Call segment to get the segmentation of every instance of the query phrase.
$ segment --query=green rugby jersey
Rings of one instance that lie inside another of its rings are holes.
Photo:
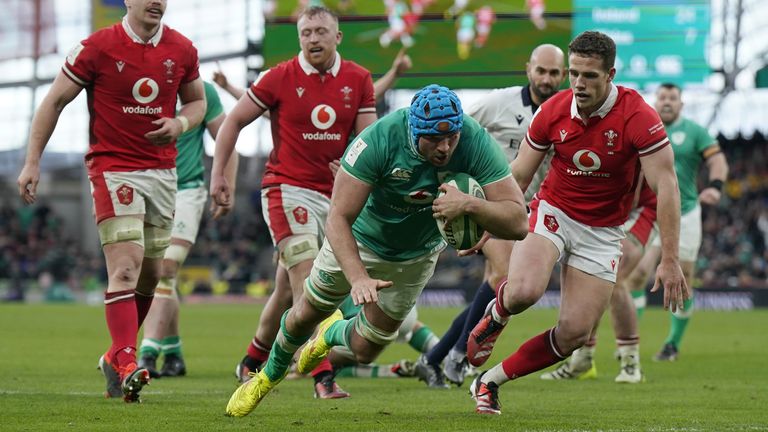
[[[355,238],[382,258],[389,261],[405,261],[427,254],[445,247],[445,242],[440,235],[432,215],[431,205],[436,196],[438,187],[448,174],[461,172],[469,174],[484,186],[511,176],[505,156],[492,137],[471,117],[464,115],[464,121],[459,142],[447,166],[437,168],[419,155],[409,143],[408,107],[389,114],[364,130],[347,150],[342,158],[342,168],[352,176],[372,186],[373,190],[352,228]]]
[[[692,121],[681,116],[676,121],[669,125],[665,125],[665,129],[672,145],[675,161],[675,166],[681,198],[681,213],[685,214],[694,209],[698,202],[698,194],[697,179],[701,163],[704,159],[703,154],[706,149],[719,143],[710,135],[706,129]]]
[[[203,137],[208,123],[223,113],[223,107],[217,92],[212,84],[204,82],[205,95],[207,103],[206,113],[202,122],[197,126],[188,130],[178,137],[176,144],[178,152],[176,160],[176,166],[178,179],[177,184],[178,190],[188,189],[200,187],[204,184],[204,167],[202,158],[204,149],[204,144]]]

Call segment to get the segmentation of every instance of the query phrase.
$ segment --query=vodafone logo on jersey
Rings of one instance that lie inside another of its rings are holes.
[[[327,130],[335,123],[336,119],[336,114],[335,110],[331,107],[324,104],[320,104],[313,109],[311,113],[311,120],[313,125],[317,128],[321,130]]]
[[[152,78],[139,78],[134,85],[132,91],[132,95],[137,102],[144,104],[150,103],[155,100],[159,93],[159,86]]]
[[[138,103],[146,105],[154,101],[159,94],[159,86],[153,79],[144,77],[137,80],[132,88],[132,96]],[[162,114],[162,107],[149,107],[147,106],[138,105],[134,106],[123,106],[122,108],[124,113],[129,114],[156,115]]]
[[[326,130],[333,126],[337,118],[336,112],[331,106],[324,104],[319,104],[311,111],[311,122],[316,128],[325,132],[313,132],[315,133],[306,132],[302,133],[303,139],[311,141],[338,141],[342,139],[342,134],[340,133],[327,132]]]
[[[594,152],[587,150],[580,150],[574,154],[573,158],[573,162],[576,166],[578,168],[583,171],[590,172],[596,171],[600,168],[601,164],[600,158]]]
[[[573,156],[572,160],[577,169],[577,171],[567,167],[566,171],[571,175],[576,176],[603,177],[605,178],[610,177],[610,173],[597,171],[601,168],[601,161],[598,155],[592,151],[588,150],[578,150]]]

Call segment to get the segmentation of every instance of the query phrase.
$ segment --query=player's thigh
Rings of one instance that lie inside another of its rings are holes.
[[[278,247],[280,263],[288,269],[304,261],[312,261],[317,255],[321,244],[324,238],[324,226],[330,206],[330,199],[317,192],[302,188],[286,185],[282,185],[278,187],[270,187],[262,190],[262,204],[263,214],[274,243]]]
[[[621,245],[622,255],[619,262],[617,277],[617,281],[624,281],[632,272],[637,266],[643,257],[644,247],[636,237],[630,232],[624,240],[622,240]]]
[[[314,307],[319,310],[327,312],[334,312],[349,294],[351,287],[344,274],[334,254],[329,242],[325,240],[313,264],[309,275],[305,281],[303,287],[303,297]]]
[[[481,248],[486,259],[486,278],[494,289],[507,275],[510,257],[514,241],[492,238]]]
[[[186,241],[191,245],[195,243],[203,213],[205,209],[208,194],[204,187],[184,189],[177,191],[176,197],[172,238]]]
[[[524,240],[516,242],[511,252],[507,276],[508,282],[504,292],[505,298],[519,298],[522,302],[535,303],[544,293],[549,283],[552,271],[560,255],[560,249],[548,238],[536,233],[529,233]]]
[[[643,256],[638,264],[628,277],[629,290],[637,290],[644,289],[650,280],[655,277],[656,267],[659,261],[661,253],[661,250],[659,246],[650,245],[646,247]]]
[[[686,213],[681,216],[680,229],[679,256],[681,262],[696,262],[702,241],[702,231],[701,208],[698,204],[694,209]]]
[[[371,251],[362,245],[358,244],[361,258],[371,278],[392,281],[392,286],[379,291],[377,305],[386,315],[399,325],[408,315],[415,306],[416,302],[427,283],[434,273],[435,268],[439,254],[439,252],[430,253],[404,262],[393,262],[382,260]]]

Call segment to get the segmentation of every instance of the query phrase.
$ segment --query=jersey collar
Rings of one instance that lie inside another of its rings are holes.
[[[530,106],[533,113],[535,113],[539,106],[533,102],[530,91],[530,84],[522,87],[521,93],[521,97],[523,106]]]
[[[618,96],[618,90],[615,84],[611,83],[611,89],[607,98],[599,109],[592,113],[590,117],[600,116],[602,118],[606,117],[615,104]],[[574,94],[572,98],[571,109],[571,118],[582,119],[578,111],[575,95]]]
[[[306,60],[302,52],[300,52],[298,56],[299,63],[303,71],[308,75],[315,73],[321,73]],[[341,61],[340,53],[336,52],[333,66],[329,70],[332,76],[336,77],[340,69]]]
[[[141,44],[146,44],[132,29],[129,24],[126,15],[122,20],[122,26],[127,35],[131,38],[133,42]],[[151,43],[155,48],[159,43],[162,37],[163,31],[163,25],[161,24],[158,30],[147,43]]]

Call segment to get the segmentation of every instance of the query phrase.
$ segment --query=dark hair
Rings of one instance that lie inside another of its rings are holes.
[[[310,19],[320,15],[326,14],[334,19],[334,21],[338,24],[339,20],[337,14],[330,9],[324,6],[311,6],[301,11],[297,17],[297,21],[304,17]]]
[[[665,82],[661,84],[660,83],[658,90],[663,89],[671,90],[676,89],[680,95],[682,91],[681,87],[674,83],[669,82]]]
[[[616,46],[613,40],[606,34],[596,31],[585,31],[572,40],[569,46],[569,54],[574,54],[586,57],[593,57],[601,59],[605,70],[608,71],[614,67],[616,52]]]

